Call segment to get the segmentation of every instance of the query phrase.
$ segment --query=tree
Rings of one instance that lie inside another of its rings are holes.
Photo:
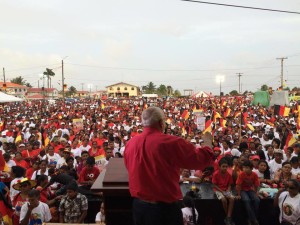
[[[181,94],[179,90],[175,90],[174,92],[174,96],[177,97],[181,96]]]
[[[237,90],[236,90],[232,90],[229,94],[232,96],[240,95],[239,94]]]
[[[50,88],[51,86],[51,77],[54,77],[55,75],[55,73],[51,70],[53,69],[46,68],[46,70],[47,71],[43,72],[43,76],[44,74],[47,78],[47,87]]]
[[[167,86],[167,95],[169,96],[173,95],[173,88],[171,86]]]
[[[261,86],[261,91],[268,91],[268,86],[265,84]]]
[[[25,85],[26,84],[26,80],[21,76],[18,76],[18,77],[11,79],[10,82],[21,85]]]
[[[28,87],[32,88],[32,85],[31,84],[27,82],[26,85]]]
[[[156,91],[159,96],[166,96],[167,94],[167,87],[165,85],[161,84],[157,89]]]
[[[73,95],[77,93],[77,92],[76,88],[73,86],[71,86],[66,93],[66,96],[69,97],[75,96]]]
[[[142,86],[142,89],[145,94],[152,94],[156,92],[156,84],[155,86],[153,82],[149,82],[146,86]]]

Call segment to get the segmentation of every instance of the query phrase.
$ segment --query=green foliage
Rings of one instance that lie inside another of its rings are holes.
[[[70,86],[72,87],[69,87],[68,91],[65,93],[67,97],[73,97],[77,92],[76,88],[74,86]]]
[[[26,81],[22,76],[18,76],[18,77],[11,79],[10,82],[21,85],[26,85]]]
[[[43,76],[44,74],[47,78],[47,87],[50,88],[51,84],[51,77],[54,77],[55,75],[55,73],[51,70],[53,69],[46,68],[46,70],[47,71],[43,72]]]
[[[167,87],[164,85],[162,84],[157,88],[156,93],[160,96],[166,96],[168,92]]]
[[[240,95],[239,94],[237,90],[236,90],[232,90],[229,94],[232,96]]]
[[[174,92],[174,96],[177,97],[181,96],[181,95],[180,91],[176,89]]]
[[[155,86],[153,82],[149,82],[146,86],[142,86],[142,90],[144,94],[152,94],[156,93],[156,84]]]
[[[261,91],[268,91],[268,86],[265,84],[261,86]]]

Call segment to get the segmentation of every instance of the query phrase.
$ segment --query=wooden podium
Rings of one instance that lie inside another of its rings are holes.
[[[111,158],[107,167],[98,177],[91,189],[94,190],[103,192],[104,198],[103,196],[105,206],[106,222],[107,225],[120,225],[118,224],[127,225],[133,225],[132,212],[132,199],[129,192],[128,181],[128,174],[124,164],[124,158]]]

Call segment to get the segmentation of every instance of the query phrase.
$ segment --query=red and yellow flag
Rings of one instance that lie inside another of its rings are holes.
[[[226,126],[227,121],[222,118],[220,118],[220,126],[223,128],[227,127]]]
[[[189,114],[188,110],[184,110],[181,116],[183,119],[187,120],[189,118]]]
[[[205,126],[205,131],[204,129],[203,133],[204,135],[207,131],[208,132],[212,133],[212,127],[211,126],[212,122],[210,119],[206,121]]]
[[[228,107],[227,107],[224,113],[224,118],[228,117],[229,115],[230,117],[231,109]]]

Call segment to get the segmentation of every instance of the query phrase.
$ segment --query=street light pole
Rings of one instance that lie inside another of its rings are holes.
[[[62,59],[62,89],[63,101],[65,101],[65,97],[64,86],[64,62]]]

